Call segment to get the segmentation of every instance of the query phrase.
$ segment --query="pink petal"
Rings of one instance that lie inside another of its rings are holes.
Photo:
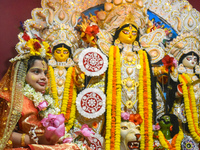
[[[88,126],[89,125],[86,124],[82,125],[81,130],[85,129],[83,128],[88,128]]]
[[[57,115],[49,114],[48,113],[48,118],[49,120],[54,119],[55,119]]]
[[[48,102],[46,100],[44,101],[39,103],[38,107],[40,111],[42,110],[48,106]]]
[[[48,129],[48,127],[45,131],[45,136],[48,141],[53,135],[55,131],[51,129]]]
[[[57,129],[55,127],[51,126],[49,126],[49,128],[48,126],[46,130],[51,131],[55,131]]]
[[[60,124],[64,123],[65,119],[64,114],[59,114],[61,115],[57,115],[56,118],[58,121],[59,119]]]
[[[62,124],[55,130],[55,134],[59,137],[60,137],[64,136],[65,132],[65,127],[64,123]]]
[[[54,120],[54,127],[57,128],[58,128],[60,124],[59,120],[55,119],[57,120]]]
[[[87,137],[89,137],[91,133],[87,128],[86,128],[82,130],[82,134]]]
[[[73,138],[69,137],[70,138],[65,138],[63,141],[63,143],[71,143],[73,140]]]
[[[47,118],[45,118],[41,120],[41,124],[42,123],[44,127],[47,127],[49,123]]]

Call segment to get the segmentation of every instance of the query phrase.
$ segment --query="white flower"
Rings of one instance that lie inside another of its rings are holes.
[[[46,110],[43,110],[39,112],[39,113],[41,117],[46,117],[44,118],[48,117],[48,113],[49,115],[50,113],[56,115],[54,114],[58,114],[60,111],[61,110],[54,105],[54,101],[52,97],[48,94],[49,95],[43,95],[42,93],[38,92],[36,92],[34,88],[33,88],[28,84],[27,83],[24,87],[24,94],[28,99],[32,100],[36,108],[37,108],[40,103],[40,102],[47,101],[48,103],[48,108],[47,106]]]

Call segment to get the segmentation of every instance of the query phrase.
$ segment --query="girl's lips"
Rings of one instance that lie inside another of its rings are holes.
[[[44,82],[39,82],[38,84],[42,86],[45,86],[47,84]]]

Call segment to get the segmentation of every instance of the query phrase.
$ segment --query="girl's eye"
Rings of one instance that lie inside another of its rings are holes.
[[[45,77],[48,73],[48,71],[44,71]]]
[[[39,70],[35,70],[33,71],[35,74],[39,74]]]
[[[193,59],[191,57],[187,57],[188,62],[189,61]]]

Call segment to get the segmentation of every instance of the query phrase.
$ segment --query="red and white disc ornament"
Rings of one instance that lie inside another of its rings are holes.
[[[104,93],[99,89],[95,88],[87,88],[80,93],[79,93],[77,97],[76,102],[77,109],[81,115],[87,118],[91,118],[90,119],[98,117],[104,113],[105,111],[105,105],[106,97]]]
[[[92,135],[91,138],[91,143],[90,148],[93,150],[102,150],[103,148],[104,138],[99,134],[95,133],[95,135]]]
[[[102,74],[107,70],[108,64],[108,60],[106,56],[100,50],[96,48],[90,48],[92,47],[85,49],[79,54],[79,63],[78,63],[81,70],[82,71],[88,76],[98,76]]]

